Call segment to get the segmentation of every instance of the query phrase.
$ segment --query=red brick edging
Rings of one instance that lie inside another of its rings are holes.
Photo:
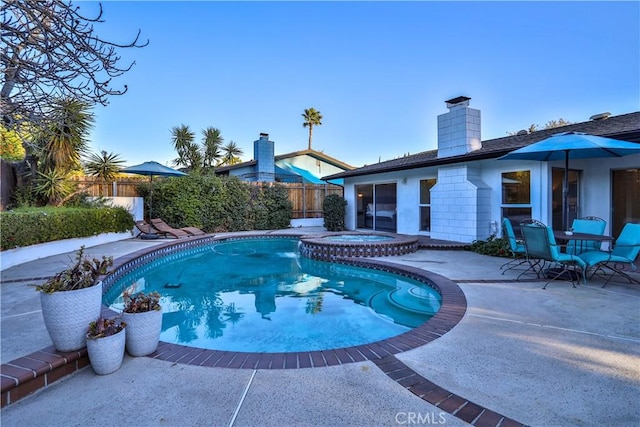
[[[12,361],[1,366],[1,404],[2,408],[21,399],[38,390],[47,387],[56,381],[89,365],[89,361],[86,348],[71,352],[58,352],[51,346]]]

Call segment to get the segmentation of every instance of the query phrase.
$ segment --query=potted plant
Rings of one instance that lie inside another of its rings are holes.
[[[132,295],[127,291],[123,292],[124,308],[122,314],[123,320],[128,324],[126,338],[126,350],[132,356],[145,356],[154,352],[158,346],[162,324],[162,313],[160,303],[160,294],[157,292],[151,292],[146,294],[142,292]]]
[[[35,287],[40,292],[42,311],[46,328],[56,349],[61,352],[65,352],[78,350],[86,346],[86,329],[88,324],[100,316],[102,300],[102,283],[98,278],[106,274],[109,267],[113,266],[113,258],[102,257],[102,260],[88,258],[84,256],[84,245],[76,254],[76,263],[70,267],[58,273],[44,284]]]
[[[86,334],[86,341],[88,356],[92,367],[95,373],[99,375],[107,375],[119,369],[124,358],[126,331],[125,329],[126,323],[118,318],[105,318],[101,317],[89,324],[89,328]]]

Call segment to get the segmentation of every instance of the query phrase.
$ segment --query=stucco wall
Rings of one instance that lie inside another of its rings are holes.
[[[512,161],[489,159],[462,165],[442,166],[440,175],[437,167],[421,168],[345,179],[345,197],[348,203],[346,221],[347,229],[356,229],[355,205],[356,198],[355,185],[397,183],[398,234],[425,234],[435,238],[467,242],[477,239],[484,239],[496,231],[499,236],[502,213],[502,173],[525,170],[529,170],[531,174],[531,217],[552,225],[552,188],[551,181],[553,168],[564,168],[564,162]],[[611,213],[611,169],[640,168],[640,154],[618,158],[601,158],[570,161],[570,169],[582,170],[579,200],[579,216],[591,215],[601,217],[607,221],[606,233],[610,233]],[[419,232],[419,180],[438,177],[438,182],[432,191],[432,233]]]

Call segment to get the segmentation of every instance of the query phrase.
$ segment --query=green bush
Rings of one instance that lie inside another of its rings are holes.
[[[473,241],[471,245],[466,246],[465,249],[471,251],[481,254],[493,256],[506,257],[511,257],[512,255],[510,250],[508,241],[506,239],[498,238],[494,235],[491,235],[486,241],[478,240]]]
[[[0,212],[0,249],[3,250],[70,238],[87,237],[109,232],[123,232],[130,231],[134,225],[132,215],[124,208],[119,207],[111,208],[61,208],[47,207],[45,208],[23,208],[10,211]]]
[[[292,206],[288,198],[287,189],[277,185],[255,185],[244,182],[236,177],[220,177],[212,175],[191,175],[183,177],[154,180],[152,203],[152,216],[162,218],[173,227],[195,226],[207,232],[243,231],[258,229],[279,229],[289,227],[292,211]],[[149,183],[138,186],[138,193],[149,203]]]
[[[265,206],[268,213],[266,227],[264,228],[253,227],[256,229],[278,229],[289,228],[293,209],[292,204],[288,197],[288,190],[282,186],[276,185],[271,186],[265,186],[261,188],[261,194],[264,206]]]
[[[345,218],[347,202],[344,198],[336,194],[328,195],[323,202],[324,227],[329,231],[341,231],[345,230]]]

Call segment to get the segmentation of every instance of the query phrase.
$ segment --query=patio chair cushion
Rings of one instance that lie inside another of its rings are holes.
[[[613,252],[603,251],[590,251],[579,254],[578,257],[585,263],[587,267],[591,267],[597,265],[601,263],[613,262],[622,263],[629,263],[634,262],[626,257],[613,255]]]
[[[572,224],[572,228],[573,232],[600,235],[604,234],[606,226],[606,221],[599,219],[586,219],[582,218],[580,219],[575,219]],[[577,255],[583,252],[598,250],[600,250],[602,242],[593,240],[578,241],[574,240],[568,240],[567,245],[566,252]]]
[[[507,239],[509,244],[510,249],[514,255],[517,254],[525,254],[526,250],[525,246],[523,242],[519,242],[516,237],[514,232],[513,227],[509,218],[503,218],[503,233],[504,233],[503,237]]]
[[[640,224],[636,223],[627,223],[624,227],[619,237],[617,238],[611,251],[591,251],[580,254],[579,257],[585,261],[589,267],[602,263],[608,262],[629,263],[633,263],[640,253]]]

